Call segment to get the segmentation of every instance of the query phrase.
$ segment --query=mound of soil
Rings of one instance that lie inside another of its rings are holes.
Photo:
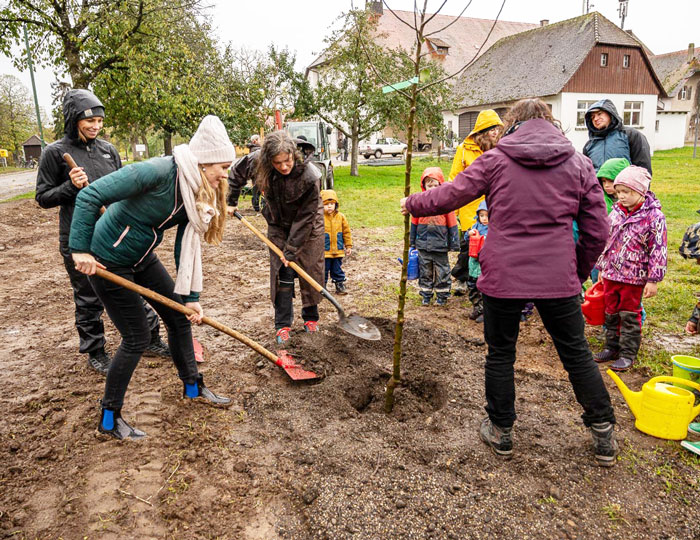
[[[131,380],[123,416],[149,435],[140,442],[106,440],[95,433],[104,379],[88,369],[78,350],[70,288],[58,253],[56,212],[40,210],[31,200],[0,205],[0,236],[2,240],[0,307],[3,324],[0,354],[5,379],[0,400],[0,534],[20,538],[328,538],[699,538],[700,529],[693,511],[698,502],[698,461],[673,442],[659,441],[634,430],[632,417],[615,386],[609,385],[618,418],[622,455],[615,469],[601,469],[593,464],[590,436],[580,423],[580,410],[553,348],[536,317],[522,326],[516,370],[518,420],[514,434],[515,454],[511,461],[498,460],[478,438],[478,426],[484,415],[483,368],[485,351],[480,326],[465,317],[468,301],[453,297],[446,308],[420,308],[413,292],[408,302],[403,342],[402,385],[396,389],[393,413],[384,413],[384,390],[392,370],[394,293],[386,285],[397,282],[399,269],[393,265],[399,246],[367,239],[385,236],[376,230],[353,230],[358,248],[346,262],[350,294],[339,298],[347,312],[364,314],[381,330],[381,342],[363,341],[337,328],[335,308],[324,302],[319,333],[305,334],[297,317],[288,349],[300,363],[321,376],[315,383],[295,383],[279,368],[235,340],[206,326],[194,329],[208,359],[201,367],[207,386],[235,401],[230,409],[217,409],[181,400],[182,387],[170,360],[144,357]],[[222,246],[205,248],[205,312],[275,351],[268,288],[266,248],[238,223],[230,223]],[[638,390],[648,375],[637,370],[623,376],[632,389]],[[172,234],[157,252],[172,270]],[[108,349],[114,350],[119,340],[108,323]],[[262,218],[250,216],[263,229]]]

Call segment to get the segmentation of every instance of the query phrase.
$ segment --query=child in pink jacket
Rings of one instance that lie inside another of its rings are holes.
[[[597,362],[615,361],[610,368],[615,371],[625,371],[634,365],[641,342],[641,299],[657,295],[657,285],[665,276],[667,260],[667,234],[665,217],[661,210],[661,205],[649,188],[651,177],[646,169],[632,165],[619,173],[615,180],[614,185],[618,198],[609,215],[610,222],[610,237],[597,263],[604,286],[606,340],[604,350],[594,356]]]

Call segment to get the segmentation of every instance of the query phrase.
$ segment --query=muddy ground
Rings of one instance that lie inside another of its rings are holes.
[[[346,262],[350,294],[340,299],[346,310],[369,316],[382,332],[381,342],[364,342],[337,329],[335,309],[322,303],[322,332],[304,336],[297,316],[290,350],[325,378],[315,384],[295,384],[278,368],[233,339],[208,327],[196,327],[195,336],[204,344],[206,362],[200,366],[210,387],[233,398],[235,405],[226,411],[181,402],[181,386],[171,363],[159,358],[144,358],[135,372],[123,411],[126,418],[149,435],[140,443],[105,440],[95,433],[104,379],[86,367],[73,324],[72,295],[58,252],[56,211],[43,211],[31,200],[0,204],[0,363],[4,375],[0,395],[0,536],[16,538],[225,538],[229,539],[542,538],[700,538],[698,474],[700,463],[676,443],[657,440],[639,433],[618,391],[606,376],[619,419],[618,434],[623,450],[615,469],[595,467],[588,433],[582,428],[571,388],[537,316],[523,325],[516,373],[518,420],[515,433],[515,457],[509,461],[498,460],[478,439],[477,430],[484,413],[483,368],[485,351],[480,326],[466,318],[468,301],[453,297],[446,308],[420,308],[415,291],[408,300],[404,340],[403,379],[393,414],[383,413],[383,389],[390,373],[399,246],[385,240],[385,231],[354,229],[355,251]],[[223,246],[205,249],[205,312],[274,350],[265,249],[245,228],[231,221]],[[639,369],[623,377],[636,390],[648,375]],[[171,233],[158,253],[172,269]],[[108,349],[114,350],[119,340],[108,323]],[[263,228],[263,218],[248,214],[253,222]]]

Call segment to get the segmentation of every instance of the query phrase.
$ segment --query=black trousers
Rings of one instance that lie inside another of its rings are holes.
[[[585,426],[600,422],[615,422],[614,411],[607,391],[584,334],[584,321],[578,295],[566,298],[533,300],[545,327],[551,337],[571,383],[577,400],[584,410],[582,417]],[[528,299],[509,299],[490,297],[482,293],[484,310],[484,334],[488,349],[485,372],[486,410],[492,422],[499,427],[511,427],[516,419],[515,404],[514,368],[521,313]]]
[[[68,275],[73,292],[75,308],[75,325],[79,335],[79,352],[88,354],[99,350],[105,347],[104,329],[102,314],[104,310],[103,304],[95,293],[86,275],[76,270],[67,242],[60,239],[60,250],[64,265]],[[159,320],[155,311],[143,301],[149,327],[152,333],[159,333]]]
[[[460,230],[460,251],[456,262],[450,273],[456,280],[466,282],[469,278],[468,266],[469,256],[468,252],[469,244],[464,238],[462,233]]]
[[[279,283],[274,301],[275,318],[274,322],[275,330],[286,327],[291,327],[293,320],[294,280],[298,277],[295,271],[289,267],[281,266],[279,273]],[[302,319],[305,321],[319,321],[318,305],[302,307]]]
[[[105,408],[118,409],[122,407],[125,393],[133,373],[143,353],[150,341],[150,332],[143,306],[143,299],[139,294],[96,276],[90,276],[90,282],[115,326],[121,335],[122,341],[113,358],[106,379],[105,391],[102,403]],[[154,301],[154,307],[166,325],[171,355],[181,380],[189,384],[194,384],[197,378],[198,372],[195,360],[190,322],[184,315]],[[183,303],[180,295],[174,293],[174,282],[156,255],[152,252],[142,263],[135,267],[114,267],[103,261],[109,271],[158,293],[179,303]]]

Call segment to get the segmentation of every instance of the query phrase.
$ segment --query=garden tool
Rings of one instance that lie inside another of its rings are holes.
[[[619,376],[611,370],[607,370],[607,374],[615,381],[635,418],[635,427],[644,433],[660,438],[672,440],[681,440],[686,438],[689,423],[700,413],[700,404],[694,408],[695,396],[692,392],[680,387],[671,385],[678,384],[700,390],[700,384],[675,377],[663,376],[653,377],[642,386],[641,392],[633,392],[623,383]]]
[[[289,265],[300,277],[306,281],[325,298],[330,301],[337,310],[339,315],[339,319],[338,324],[342,329],[351,334],[366,340],[381,340],[381,334],[376,326],[364,318],[357,315],[346,316],[343,309],[334,297],[308,274],[296,263],[289,261]],[[235,211],[234,215],[275,253],[281,258],[283,257],[282,251],[237,211]]]
[[[605,321],[603,282],[601,279],[585,292],[584,297],[584,301],[581,307],[583,314],[587,324],[595,326],[603,325]],[[618,331],[616,327],[614,331]]]
[[[306,370],[299,364],[284,350],[279,350],[277,356],[246,336],[208,317],[203,317],[202,322],[236,339],[254,350],[284,370],[289,377],[294,380],[308,380],[320,378],[316,373]],[[149,299],[160,303],[172,309],[187,315],[194,314],[193,310],[169,298],[163,296],[151,290],[141,286],[101,268],[96,268],[96,274],[104,279],[111,281],[125,288],[132,290]]]

